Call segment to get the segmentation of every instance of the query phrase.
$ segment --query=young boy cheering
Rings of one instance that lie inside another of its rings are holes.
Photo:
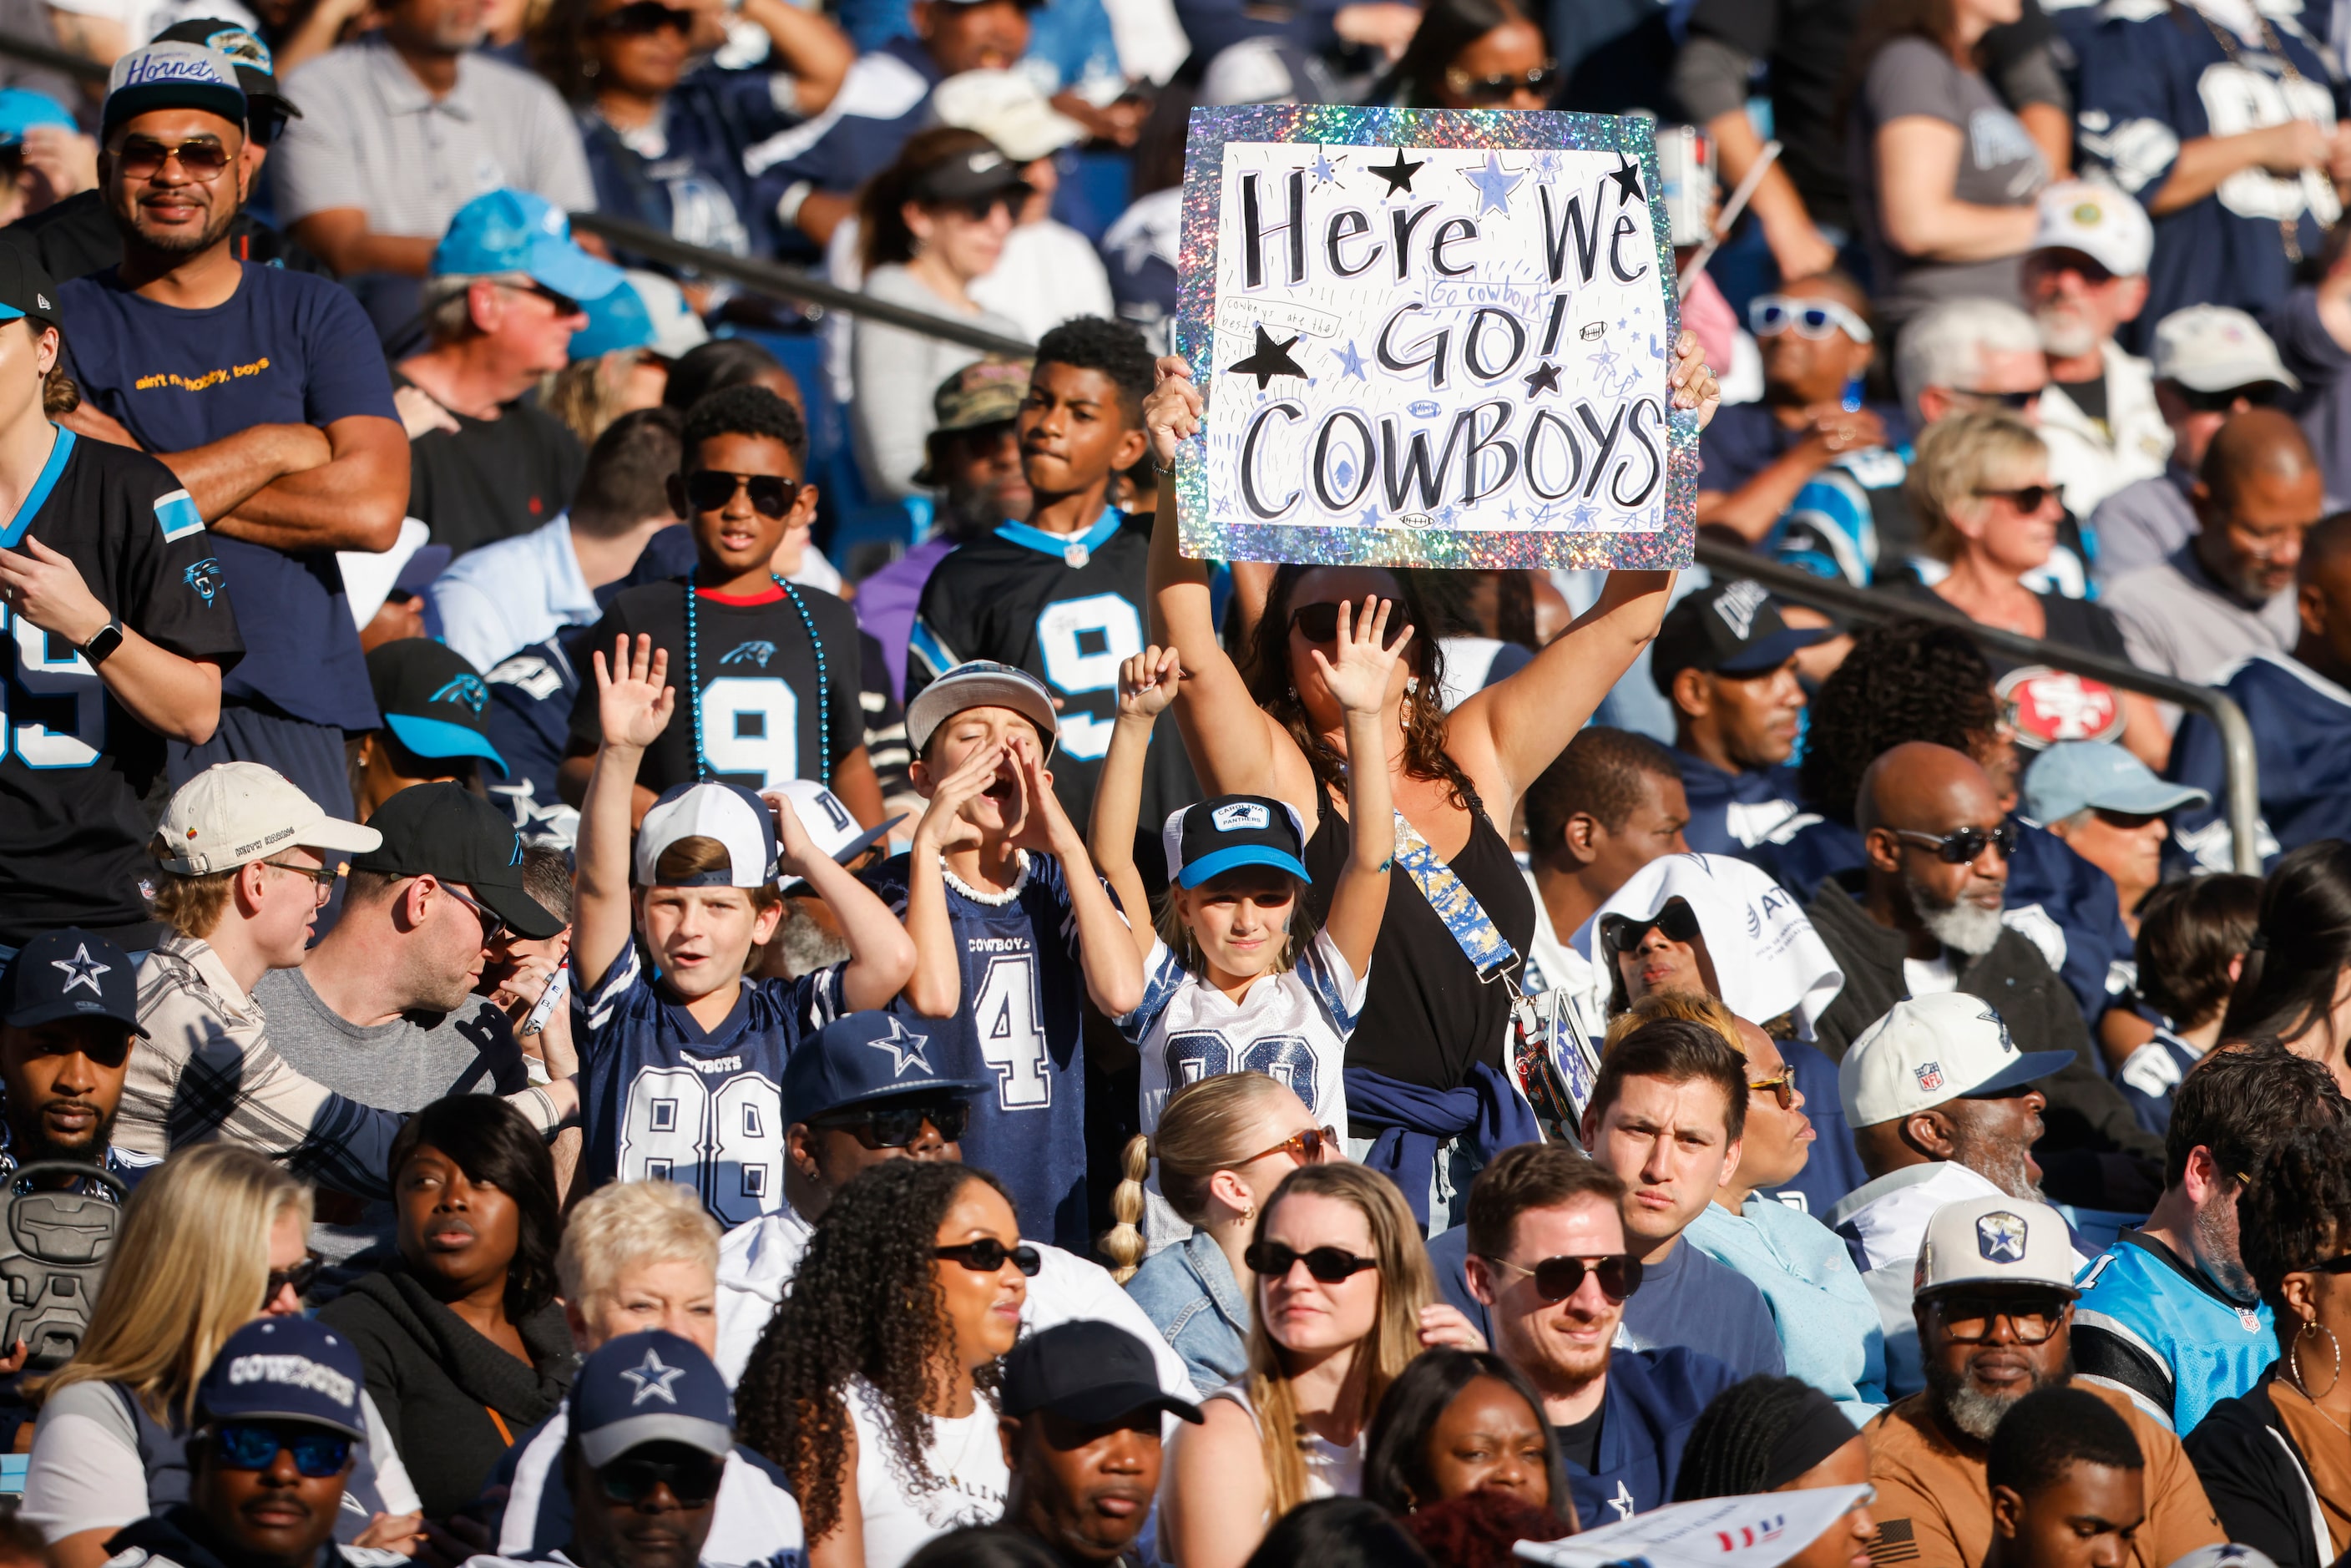
[[[1123,661],[1144,649],[1150,518],[1123,516],[1106,503],[1116,475],[1144,461],[1149,446],[1140,410],[1155,380],[1152,355],[1131,327],[1087,317],[1054,328],[1040,341],[1028,392],[1015,418],[1024,474],[1035,502],[1028,521],[1007,520],[991,535],[963,545],[941,560],[925,585],[909,643],[906,684],[909,706],[929,683],[963,660],[992,661],[1018,667],[1046,684],[1061,703],[1056,790],[1072,820],[1089,821],[1092,797],[1117,715],[1117,682]],[[1200,793],[1183,747],[1165,745],[1149,753],[1141,820],[1155,823]]]
[[[927,1045],[931,1067],[946,1078],[987,1082],[961,1141],[966,1163],[991,1171],[1010,1191],[1025,1234],[1085,1256],[1091,1249],[1086,1187],[1085,1068],[1080,1048],[1082,990],[1107,1017],[1121,1017],[1141,1003],[1141,956],[1061,800],[1046,764],[1057,727],[1051,697],[1035,678],[1005,665],[976,662],[948,670],[908,706],[914,784],[930,802],[909,851],[873,871],[870,883],[904,917],[917,954],[912,980],[892,1008]]]
[[[747,384],[710,394],[688,411],[682,439],[683,472],[671,481],[671,506],[689,521],[697,563],[685,579],[630,588],[616,596],[582,646],[601,650],[621,639],[648,633],[683,680],[685,711],[647,746],[633,810],[641,816],[658,792],[708,778],[765,791],[798,777],[827,784],[868,827],[882,819],[882,793],[864,744],[860,641],[853,612],[831,594],[788,582],[773,571],[771,559],[790,532],[806,533],[814,520],[818,491],[803,482],[808,436],[798,411],[767,388]],[[572,703],[568,749],[558,779],[566,800],[580,800],[599,740],[600,695],[583,684]]]
[[[667,683],[667,656],[644,633],[593,655],[600,745],[582,802],[573,927],[574,1026],[581,1061],[584,1191],[614,1180],[666,1177],[695,1188],[722,1226],[739,1225],[781,1206],[786,1124],[778,1086],[785,1060],[800,1040],[842,1012],[883,1008],[914,972],[914,946],[890,910],[812,842],[788,802],[726,783],[686,784],[665,792],[645,813],[633,854],[635,893],[631,892],[630,821],[641,759],[672,726],[676,693]],[[746,980],[745,971],[780,918],[778,870],[803,879],[834,909],[852,959],[796,980]]]

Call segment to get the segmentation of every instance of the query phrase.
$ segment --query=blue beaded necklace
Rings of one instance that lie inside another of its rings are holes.
[[[806,602],[796,586],[771,571],[771,580],[779,587],[797,611],[814,653],[819,706],[817,717],[820,765],[817,781],[829,787],[831,779],[829,717],[829,687],[826,652]],[[697,780],[712,776],[705,756],[698,666],[697,567],[690,570],[685,580],[685,632],[688,697],[693,717],[695,763]]]

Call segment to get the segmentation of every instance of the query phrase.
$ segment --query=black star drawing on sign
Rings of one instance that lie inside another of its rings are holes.
[[[1412,178],[1425,165],[1425,162],[1406,162],[1400,147],[1395,150],[1395,162],[1388,165],[1369,165],[1369,171],[1386,181],[1388,185],[1387,194],[1412,193]]]
[[[1556,393],[1560,391],[1560,369],[1550,361],[1544,361],[1536,371],[1522,377],[1527,388],[1527,394],[1531,399],[1544,390]]]
[[[1646,204],[1646,194],[1641,185],[1639,167],[1620,153],[1620,167],[1607,176],[1617,182],[1624,192],[1625,201],[1640,200]]]
[[[1252,354],[1228,367],[1228,372],[1255,375],[1259,381],[1260,392],[1264,391],[1272,377],[1279,375],[1295,376],[1304,380],[1306,373],[1292,357],[1290,351],[1301,340],[1301,334],[1279,343],[1275,342],[1261,324],[1255,327],[1256,340]]]

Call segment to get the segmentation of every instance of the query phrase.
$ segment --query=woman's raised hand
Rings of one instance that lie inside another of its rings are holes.
[[[1188,363],[1178,356],[1164,356],[1156,361],[1157,384],[1144,403],[1144,418],[1156,464],[1162,470],[1172,467],[1180,443],[1196,433],[1205,405],[1203,395],[1192,381]]]
[[[1177,648],[1155,644],[1123,661],[1119,676],[1117,704],[1119,716],[1154,721],[1176,699],[1181,680],[1181,660]]]
[[[1337,607],[1338,618],[1333,660],[1325,656],[1319,646],[1309,648],[1316,668],[1332,695],[1345,711],[1376,714],[1384,707],[1393,669],[1414,636],[1415,629],[1407,624],[1391,646],[1385,643],[1385,632],[1395,601],[1366,597],[1359,617],[1353,604],[1343,601]]]

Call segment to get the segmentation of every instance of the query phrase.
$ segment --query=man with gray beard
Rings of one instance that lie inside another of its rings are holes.
[[[1988,1561],[1994,1528],[1986,1475],[1989,1440],[2002,1418],[2028,1393],[2073,1382],[2072,1332],[2075,1316],[2073,1261],[2064,1220],[2046,1205],[1995,1194],[1938,1208],[1927,1228],[1910,1311],[1927,1358],[1928,1388],[1897,1402],[1867,1426],[1874,1515],[1880,1530],[1869,1554],[1882,1567],[1972,1568]],[[2226,1539],[2199,1480],[2172,1432],[2118,1389],[2085,1384],[2127,1421],[2145,1461],[2146,1517],[2115,1568],[2157,1568]]]
[[[2153,249],[2152,226],[2137,200],[2116,190],[2079,182],[2062,182],[2044,189],[2038,199],[2038,231],[2022,263],[2021,282],[2048,360],[2050,381],[2040,401],[2039,425],[2049,450],[2049,473],[2075,517],[2085,519],[2106,497],[2128,484],[2161,476],[2174,441],[2157,401],[2150,365],[2115,342],[2116,331],[2138,316],[2148,296],[2147,270]]]

